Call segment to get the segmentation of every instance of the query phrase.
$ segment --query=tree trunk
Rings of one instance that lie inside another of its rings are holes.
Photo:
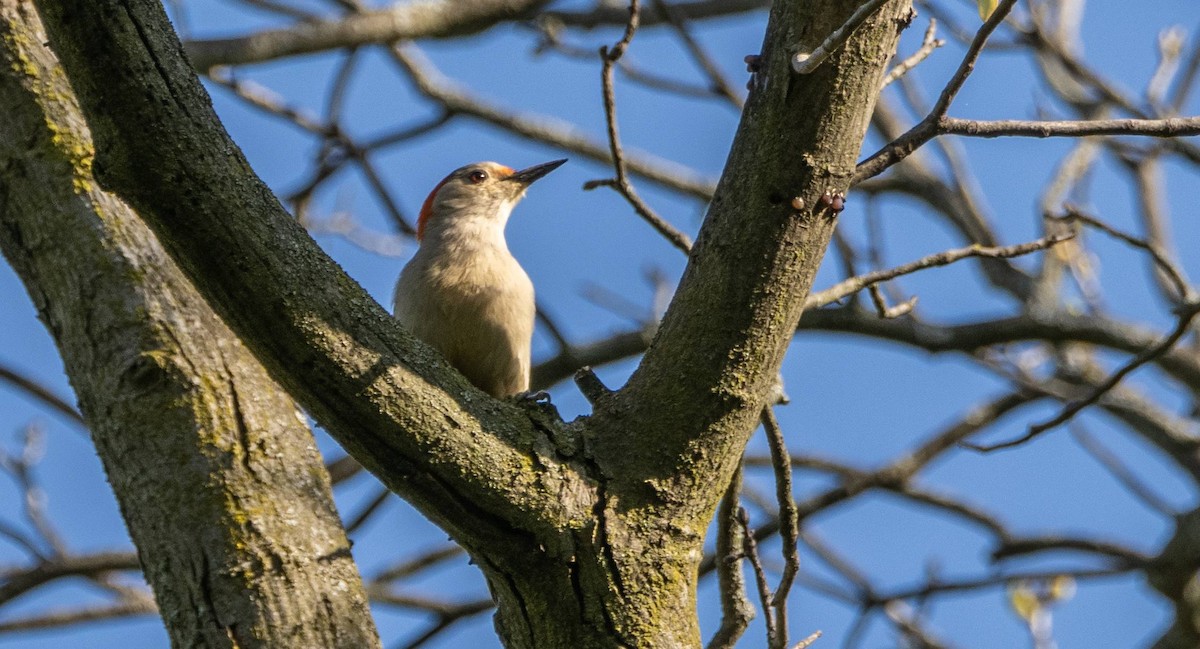
[[[50,50],[33,6],[20,0],[0,0],[0,165],[7,181],[0,194],[0,248],[23,280],[58,347],[172,641],[175,647],[379,647],[362,583],[332,500],[330,484],[303,414],[201,298],[135,213],[117,198],[99,188],[92,177],[93,145],[65,75]]]
[[[822,196],[847,189],[886,65],[911,11],[907,0],[888,2],[815,72],[799,77],[789,69],[792,55],[813,50],[859,6],[859,0],[779,0],[772,9],[759,69],[725,171],[675,298],[651,347],[627,386],[598,399],[593,416],[567,426],[550,413],[493,400],[471,386],[402,328],[317,248],[257,177],[222,129],[158,3],[146,0],[41,0],[53,45],[63,61],[97,138],[96,173],[99,182],[135,207],[209,302],[266,367],[366,468],[449,532],[485,572],[497,603],[497,627],[506,646],[544,649],[606,647],[698,647],[700,640],[694,600],[703,535],[761,412],[837,219]],[[181,365],[183,378],[208,375]],[[65,356],[89,353],[63,345]]]

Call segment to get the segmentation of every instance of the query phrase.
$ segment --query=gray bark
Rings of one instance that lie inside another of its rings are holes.
[[[508,647],[696,647],[701,642],[694,608],[702,536],[757,419],[837,219],[819,201],[823,192],[847,189],[885,67],[910,8],[905,0],[888,3],[814,73],[799,78],[789,71],[789,57],[799,49],[811,50],[859,5],[853,0],[776,2],[762,49],[764,58],[723,176],[674,301],[630,384],[598,401],[594,416],[566,426],[547,410],[525,409],[486,397],[400,327],[317,247],[257,178],[220,125],[158,3],[147,0],[45,0],[38,3],[97,140],[96,178],[146,220],[205,297],[279,382],[367,468],[450,533],[483,569],[497,602],[496,626]],[[799,214],[790,206],[795,195],[812,207]],[[114,370],[109,366],[88,368],[98,376]],[[87,351],[63,348],[67,357]]]
[[[6,182],[0,186],[0,249],[20,275],[61,352],[80,405],[175,647],[378,647],[362,583],[332,500],[330,484],[303,414],[203,300],[137,215],[115,196],[100,189],[92,178],[93,145],[66,78],[50,50],[32,5],[17,0],[0,0],[0,165]]]

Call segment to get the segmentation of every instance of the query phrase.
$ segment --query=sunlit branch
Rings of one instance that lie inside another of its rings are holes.
[[[1016,4],[1016,0],[1003,0],[977,33],[958,68],[944,88],[929,115],[907,132],[858,165],[852,183],[855,184],[880,173],[909,155],[930,139],[936,136],[934,124],[946,115],[951,103],[973,70],[976,62],[988,39]]]
[[[616,114],[616,102],[613,81],[613,66],[624,54],[637,30],[639,13],[639,0],[631,0],[628,23],[621,39],[610,48],[606,46],[601,48],[600,53],[602,61],[602,91],[609,147],[616,178],[590,181],[583,186],[586,191],[601,186],[609,186],[618,191],[634,209],[637,214],[672,244],[685,253],[689,252],[692,244],[690,238],[657,214],[637,193],[628,178],[624,154],[619,135]]]

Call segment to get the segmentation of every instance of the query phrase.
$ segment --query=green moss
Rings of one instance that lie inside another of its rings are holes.
[[[61,66],[53,66],[44,76],[42,68],[32,55],[37,46],[30,41],[23,25],[17,25],[9,20],[4,31],[3,41],[6,52],[15,57],[10,64],[11,70],[25,77],[27,88],[36,96],[44,109],[45,125],[51,134],[50,143],[55,151],[65,156],[74,171],[73,186],[78,195],[93,192],[94,186],[92,171],[94,149],[85,129],[77,129],[68,124],[61,124],[56,120],[63,115],[78,114],[78,109],[69,90],[70,86]]]

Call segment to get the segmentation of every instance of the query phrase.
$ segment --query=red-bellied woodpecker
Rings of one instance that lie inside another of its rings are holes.
[[[400,275],[394,294],[396,317],[418,337],[442,353],[474,385],[496,397],[515,395],[529,390],[532,334],[535,316],[534,290],[530,279],[508,250],[504,230],[507,220],[529,185],[566,162],[557,160],[518,171],[493,162],[481,162],[459,168],[442,180],[430,193],[421,210],[418,223],[419,249]]]

